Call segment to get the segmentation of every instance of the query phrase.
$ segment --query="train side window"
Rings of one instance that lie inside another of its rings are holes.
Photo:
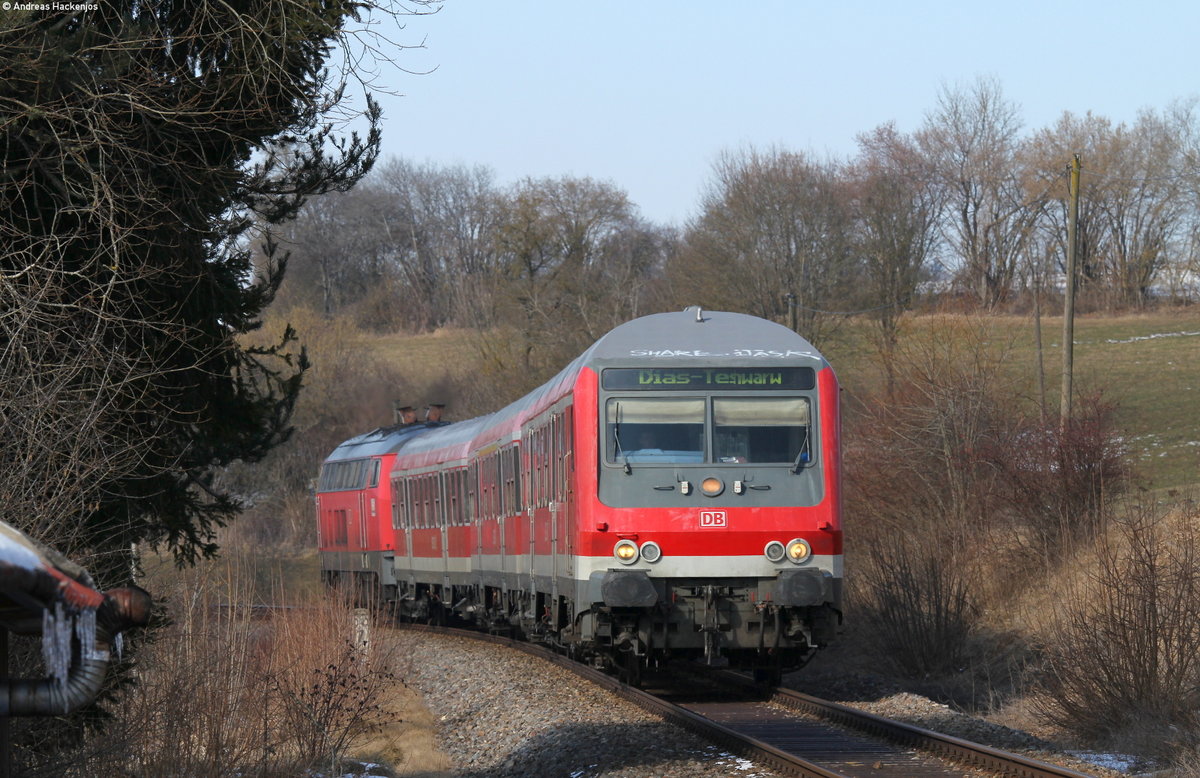
[[[434,473],[426,475],[426,491],[427,507],[426,524],[427,528],[434,528],[439,526],[438,519],[439,499],[437,477]]]
[[[563,482],[565,475],[564,460],[566,451],[563,436],[563,414],[556,414],[553,418],[554,456],[553,500],[562,501],[564,494]]]
[[[521,450],[519,445],[515,445],[511,453],[513,480],[512,493],[514,504],[514,512],[521,512],[519,497],[521,493],[522,480],[520,466]]]
[[[489,519],[494,518],[492,499],[492,458],[489,456],[481,461],[480,465],[481,471],[480,492],[481,514],[484,517]]]
[[[811,459],[811,422],[809,399],[801,397],[756,397],[752,398],[713,398],[714,445],[714,460],[719,463],[774,463],[803,464]]]
[[[405,482],[403,478],[393,478],[393,504],[396,511],[397,518],[396,529],[404,529],[406,526],[406,513]]]
[[[368,486],[372,488],[376,487],[378,485],[381,466],[381,460],[375,458],[372,463],[371,475],[369,481]]]
[[[461,526],[465,525],[465,514],[464,510],[465,498],[465,470],[459,469],[454,472],[455,508],[455,524]]]
[[[497,502],[499,515],[504,516],[509,513],[506,496],[507,478],[507,459],[506,452],[498,450],[495,454],[497,477]]]
[[[538,506],[543,507],[548,506],[550,483],[549,471],[550,461],[548,427],[544,425],[538,429],[539,443],[539,477],[540,483],[538,499]]]
[[[475,462],[471,462],[467,471],[467,517],[470,522],[475,522],[478,517],[476,506],[476,498],[478,479],[478,469]]]
[[[498,515],[502,517],[508,515],[511,507],[508,503],[506,491],[507,484],[506,480],[507,472],[507,467],[506,463],[507,457],[505,452],[499,450],[494,454],[496,471],[496,498]]]
[[[497,517],[501,518],[507,515],[503,491],[503,473],[501,452],[498,450],[492,454],[494,478],[493,486],[495,510]]]
[[[446,517],[445,502],[442,498],[444,483],[444,476],[440,473],[432,476],[431,480],[434,494],[434,516],[437,527],[445,527],[447,524]]]
[[[419,476],[415,481],[414,485],[416,489],[415,500],[415,506],[416,512],[414,524],[417,529],[425,528],[426,516],[425,498],[426,500],[425,479],[423,476]]]
[[[575,450],[574,445],[573,406],[569,406],[565,409],[564,416],[564,437],[568,454],[567,458],[568,466],[568,473],[574,473],[574,464],[575,458],[572,452]]]
[[[531,502],[534,507],[540,507],[542,503],[543,479],[541,471],[543,458],[541,428],[532,431],[531,444],[531,466],[533,482],[531,489]]]

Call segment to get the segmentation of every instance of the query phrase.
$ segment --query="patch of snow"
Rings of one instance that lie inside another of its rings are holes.
[[[1200,336],[1200,332],[1187,332],[1182,331],[1178,332],[1155,333],[1143,336],[1136,336],[1125,339],[1108,339],[1104,342],[1111,344],[1126,344],[1143,341],[1165,338]]]
[[[28,570],[39,570],[44,569],[43,562],[24,537],[16,530],[5,524],[0,524],[0,563],[6,564]]]
[[[1139,761],[1137,757],[1121,754],[1100,753],[1083,751],[1068,751],[1069,754],[1085,762],[1109,769],[1126,772],[1132,769]]]
[[[728,752],[722,752],[718,754],[717,764],[722,765],[727,765],[727,760],[732,763],[733,769],[744,772],[757,769],[753,762],[744,758]],[[747,778],[758,778],[759,774],[756,772],[745,777]]]

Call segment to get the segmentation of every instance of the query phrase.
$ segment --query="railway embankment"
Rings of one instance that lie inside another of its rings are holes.
[[[461,638],[422,634],[402,635],[407,659],[406,682],[419,692],[437,724],[437,741],[453,764],[450,774],[458,778],[551,775],[616,778],[652,776],[739,776],[767,778],[778,773],[712,745],[602,689],[590,685],[566,671],[518,651]],[[983,719],[956,712],[919,694],[889,691],[871,679],[858,679],[859,690],[873,683],[881,695],[873,701],[849,700],[845,703],[881,715],[1104,778],[1124,774],[1071,754],[1067,746]],[[787,678],[795,686],[800,673]]]

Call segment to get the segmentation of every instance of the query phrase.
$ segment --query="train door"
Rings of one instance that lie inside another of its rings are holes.
[[[488,474],[491,484],[489,504],[489,513],[495,516],[498,525],[500,557],[500,569],[504,590],[507,591],[509,572],[516,572],[514,564],[510,561],[513,551],[509,546],[506,517],[502,499],[501,480],[501,460],[500,453],[497,449],[489,457]]]
[[[408,478],[402,478],[398,483],[397,495],[403,498],[404,506],[401,516],[401,522],[403,527],[402,534],[404,538],[406,565],[409,577],[408,582],[410,586],[416,584],[413,572],[415,563],[413,549],[413,528],[415,512],[413,502],[414,498],[412,481]]]
[[[524,501],[524,513],[526,513],[526,524],[529,534],[529,542],[526,549],[529,554],[529,592],[538,592],[538,582],[535,577],[538,573],[538,506],[532,501]]]
[[[435,485],[437,492],[435,499],[435,514],[439,529],[441,545],[441,571],[444,590],[442,599],[449,599],[449,575],[450,565],[449,530],[448,526],[450,514],[449,488],[447,476],[445,471],[439,471]]]
[[[560,496],[559,479],[561,472],[561,459],[563,451],[560,445],[561,425],[562,421],[561,414],[552,414],[549,431],[550,437],[551,485],[551,490],[548,501],[549,511],[549,536],[552,565],[550,573],[554,582],[553,591],[557,597],[558,555],[559,551],[558,547],[560,506]]]
[[[366,531],[364,535],[363,548],[378,550],[385,548],[387,544],[383,534],[380,530],[378,510],[379,484],[382,463],[379,458],[373,458],[369,465],[368,492],[366,498],[365,513],[367,517],[364,523]]]
[[[481,509],[479,499],[479,470],[476,460],[472,460],[468,467],[466,516],[472,527],[473,543],[472,561],[471,568],[474,574],[473,578],[481,591],[484,584],[482,577],[484,566],[483,552],[484,532]]]
[[[366,495],[361,489],[358,493],[358,548],[365,551],[368,547],[367,526]]]
[[[562,485],[562,526],[560,536],[565,538],[563,553],[565,564],[564,576],[573,580],[574,572],[576,530],[574,526],[575,512],[573,483],[574,483],[575,454],[573,406],[567,406],[564,410],[561,427],[564,447]]]

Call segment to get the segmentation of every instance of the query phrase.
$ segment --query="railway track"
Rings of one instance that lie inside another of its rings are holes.
[[[786,689],[766,689],[733,672],[688,670],[648,675],[643,680],[643,689],[634,688],[596,669],[585,666],[542,647],[502,637],[454,629],[406,625],[406,629],[454,635],[504,645],[549,661],[707,740],[783,774],[829,778],[924,778],[928,776],[1022,776],[1026,778],[1088,778],[1085,774],[869,714],[856,709]]]

